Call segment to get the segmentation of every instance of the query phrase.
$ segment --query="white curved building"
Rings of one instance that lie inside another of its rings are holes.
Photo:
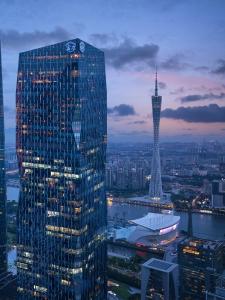
[[[161,245],[165,245],[175,240],[178,234],[178,228],[180,217],[168,214],[149,213],[141,218],[129,221],[134,225],[136,225],[135,229],[131,231],[131,232],[127,238],[127,241],[131,243],[138,244],[145,246]]]

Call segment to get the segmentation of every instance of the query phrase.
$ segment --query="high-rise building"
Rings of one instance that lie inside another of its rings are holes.
[[[158,95],[158,93],[157,72],[156,71],[155,88],[155,94],[152,98],[152,104],[153,126],[154,133],[153,150],[152,158],[151,173],[151,177],[149,189],[149,193],[150,199],[154,201],[158,201],[162,200],[163,196],[162,188],[161,173],[160,153],[159,150],[159,133],[160,119],[161,107],[162,97]]]
[[[191,237],[184,240],[179,243],[178,248],[178,259],[180,279],[180,296],[182,300],[204,300],[206,296],[206,291],[210,292],[214,292],[217,278],[223,272],[224,268],[225,245],[223,242],[206,240],[199,239]]]
[[[6,245],[7,241],[6,234],[6,194],[5,173],[5,144],[4,123],[4,116],[3,95],[2,75],[1,56],[1,43],[0,46],[0,274],[6,272],[7,270],[7,258]]]
[[[144,300],[151,299],[178,300],[179,295],[178,294],[178,265],[173,263],[158,259],[152,258],[146,262],[142,265],[141,278],[141,299]]]
[[[109,190],[110,189],[113,187],[113,175],[112,168],[108,167],[107,169],[106,167],[106,186]]]
[[[212,207],[217,208],[225,208],[225,179],[220,179],[222,180],[215,180],[212,182],[212,186],[211,201]]]
[[[106,275],[106,240],[107,208],[105,190],[105,173],[107,130],[107,101],[104,53],[98,49],[78,39],[74,39],[19,54],[16,103],[17,107],[17,152],[21,187],[18,208],[18,248],[17,252],[18,288],[18,299],[33,299],[37,297],[44,299],[105,300],[107,296]]]

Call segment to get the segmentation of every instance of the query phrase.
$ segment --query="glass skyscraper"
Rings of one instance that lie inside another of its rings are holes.
[[[19,59],[16,100],[17,110],[17,151],[21,188],[18,209],[18,256],[17,260],[18,280],[18,299],[46,299],[103,300],[107,299],[106,273],[106,238],[107,210],[105,190],[105,172],[107,129],[107,101],[105,71],[104,53],[98,49],[78,39],[68,41],[21,53]]]
[[[7,263],[6,242],[7,241],[6,234],[6,195],[5,174],[5,159],[4,161],[5,155],[5,145],[4,124],[4,116],[3,95],[2,75],[1,56],[1,43],[0,45],[0,275],[8,270],[7,269]]]
[[[154,136],[153,149],[152,160],[151,173],[151,177],[149,189],[149,195],[151,200],[156,201],[162,200],[163,194],[162,190],[161,171],[160,157],[159,146],[159,133],[160,119],[161,107],[162,97],[158,95],[157,73],[156,71],[155,90],[155,95],[152,96],[152,106],[153,124]]]

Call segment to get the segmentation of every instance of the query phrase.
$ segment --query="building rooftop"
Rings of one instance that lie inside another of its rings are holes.
[[[155,231],[166,228],[170,227],[179,223],[181,217],[168,214],[150,213],[148,213],[148,214],[141,218],[132,220],[130,222],[135,224],[146,228],[150,230]]]
[[[169,272],[174,269],[174,268],[178,266],[177,264],[171,263],[163,260],[152,258],[151,259],[144,263],[143,266],[147,268],[154,269],[160,271]]]

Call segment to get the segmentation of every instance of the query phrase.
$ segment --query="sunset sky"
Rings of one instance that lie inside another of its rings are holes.
[[[5,114],[6,138],[8,143],[15,126],[15,98],[16,76],[19,52],[78,37],[91,44],[101,48],[105,51],[108,95],[108,131],[109,141],[152,142],[151,95],[153,94],[155,65],[158,65],[159,93],[163,97],[161,127],[161,141],[186,141],[225,138],[225,0],[81,0],[47,0],[0,0],[0,37],[2,44]]]

